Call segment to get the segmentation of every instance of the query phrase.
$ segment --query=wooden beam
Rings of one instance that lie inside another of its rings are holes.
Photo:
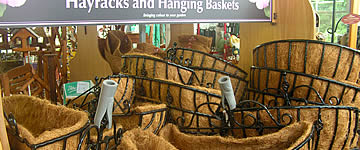
[[[57,54],[46,54],[45,57],[47,57],[48,65],[48,83],[50,90],[50,99],[52,104],[56,104],[57,102],[57,89],[56,84],[57,86],[56,77],[56,65],[55,63]]]
[[[67,83],[68,79],[67,74],[67,49],[68,51],[67,46],[67,44],[66,27],[62,27],[61,30],[62,30],[61,39],[61,49],[62,55],[61,53],[62,57],[61,58],[62,62],[62,66],[61,70],[62,74],[61,73],[62,80],[61,78],[62,82],[60,85],[65,84],[63,83]]]
[[[358,28],[358,24],[354,24],[350,25],[349,41],[349,45],[348,46],[355,49],[357,48],[357,36]],[[351,13],[355,14],[359,14],[359,8],[360,0],[351,0]]]

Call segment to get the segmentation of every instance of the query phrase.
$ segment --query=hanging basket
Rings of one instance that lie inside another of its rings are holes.
[[[193,49],[207,53],[209,53],[211,50],[212,41],[212,37],[208,37],[200,35],[179,35],[177,38],[177,40],[171,40],[169,45],[167,49],[171,49],[173,45],[172,44],[176,43],[178,47],[190,48]]]
[[[236,149],[241,150],[245,149],[268,150],[273,149],[283,150],[300,149],[310,149],[312,146],[311,142],[315,131],[315,128],[311,122],[298,122],[300,123],[295,123],[281,129],[273,133],[261,136],[244,138],[223,137],[219,136],[201,136],[181,133],[175,125],[169,124],[160,131],[159,136],[164,138],[168,142],[177,148],[182,150],[189,149],[203,150],[214,149]]]
[[[192,69],[193,69],[195,74],[196,74],[196,78],[194,78],[193,85],[196,85],[220,90],[220,86],[217,81],[223,76],[229,76],[232,84],[236,99],[238,101],[241,99],[244,93],[244,90],[247,86],[247,80],[246,82],[247,73],[233,64],[222,59],[201,51],[191,49],[181,48],[172,48],[167,51],[167,56],[170,61]]]
[[[223,149],[233,149],[237,150],[250,149],[262,150],[275,149],[283,150],[302,149],[311,149],[312,145],[311,141],[315,132],[313,124],[309,122],[299,122],[291,125],[271,134],[255,137],[238,139],[229,137],[211,136],[201,136],[181,133],[176,125],[170,124],[166,125],[160,132],[158,137],[152,133],[137,129],[131,130],[125,133],[119,149],[131,149],[135,150],[139,149],[148,149],[152,150],[159,149],[169,149],[174,150],[178,149],[183,150],[196,150]]]
[[[136,93],[136,99],[146,102],[167,104],[167,108],[172,109],[169,113],[169,119],[180,124],[185,128],[190,130],[194,129],[199,130],[206,130],[212,132],[208,130],[209,128],[213,129],[216,124],[220,124],[219,119],[212,116],[218,108],[221,100],[221,92],[218,90],[206,88],[198,86],[193,86],[180,84],[172,81],[156,79],[130,75],[118,75],[114,75],[109,77],[112,78],[126,77],[131,78],[135,81]]]
[[[318,105],[308,106],[282,106],[276,107],[276,106],[267,108],[259,102],[256,107],[247,108],[246,101],[244,101],[241,105],[246,107],[240,107],[233,111],[234,121],[235,122],[231,132],[233,136],[241,135],[241,137],[249,137],[272,133],[274,132],[273,126],[286,126],[296,122],[302,121],[315,122],[317,127],[317,131],[315,135],[314,144],[315,142],[314,149],[348,149],[357,147],[358,135],[357,133],[359,116],[358,115],[359,111],[356,107],[344,106],[328,106],[324,105],[322,106]],[[250,128],[255,128],[251,130],[247,130]]]
[[[136,53],[132,53],[122,56],[122,69],[121,73],[126,74],[145,77],[151,78],[155,78],[169,80],[180,83],[185,84],[191,84],[194,77],[194,71],[191,69],[172,63],[162,60],[160,58],[146,54]]]
[[[150,55],[136,53],[132,53],[122,56],[123,62],[123,66],[122,73],[127,74],[145,77],[169,80],[179,83],[189,85],[193,85],[205,87],[220,90],[220,87],[217,81],[223,76],[229,76],[231,80],[236,98],[238,101],[243,97],[245,87],[247,87],[247,81],[239,76],[233,75],[227,72],[214,69],[204,68],[195,68],[195,70],[162,60]]]
[[[130,106],[133,102],[135,95],[135,86],[134,88],[135,81],[131,78],[124,76],[120,76],[122,77],[111,78],[107,78],[113,80],[118,83],[118,86],[114,96],[114,105],[113,112],[116,113],[124,113],[129,112]],[[97,79],[96,81],[96,85],[95,85],[77,97],[73,99],[68,101],[66,104],[67,107],[75,108],[76,109],[85,110],[92,113],[90,113],[91,118],[93,118],[95,114],[97,101],[98,101],[97,97],[99,96],[101,90],[101,86],[102,82],[105,78],[101,78],[103,79]]]
[[[218,57],[216,57],[208,53],[192,49],[184,48],[178,48],[174,47],[167,50],[167,59],[168,59],[172,62],[192,69],[197,70],[204,69],[213,70],[217,72],[222,72],[220,71],[226,72],[232,75],[237,76],[244,79],[248,76],[246,72],[235,65],[229,62]]]
[[[253,52],[253,65],[260,67],[268,67],[278,69],[283,69],[290,70],[296,72],[321,76],[338,80],[344,80],[354,82],[359,78],[360,64],[360,51],[344,46],[336,44],[310,40],[282,40],[278,41],[274,41],[263,44],[255,48]]]
[[[142,103],[137,106],[132,106],[135,108],[132,108],[130,112],[126,114],[113,114],[113,121],[122,126],[124,130],[130,130],[134,128],[141,128],[145,130],[148,130],[154,133],[158,133],[159,130],[164,126],[166,119],[166,112],[167,108],[165,104]]]
[[[87,113],[75,110],[61,106],[53,105],[49,101],[29,96],[21,95],[13,95],[15,96],[4,97],[3,101],[5,116],[7,120],[7,127],[11,148],[15,150],[46,149],[56,150],[67,149],[76,149],[78,146],[80,138],[84,131],[89,125]]]
[[[99,133],[94,129],[89,131],[91,135],[90,143],[94,143],[93,149],[98,145],[102,149],[115,149],[119,148],[120,143],[123,138],[123,132],[134,129],[138,129],[142,130],[156,134],[162,129],[166,122],[166,112],[167,110],[166,105],[162,104],[159,105],[146,103],[148,104],[141,103],[143,104],[137,106],[133,105],[134,106],[129,113],[125,114],[113,114],[113,125],[111,129],[102,129],[101,127]],[[100,133],[100,135],[97,134]]]
[[[129,38],[127,34],[121,31],[114,30],[109,32],[107,36],[107,39],[98,39],[98,48],[100,52],[103,57],[109,64],[111,68],[113,73],[116,74],[120,72],[121,70],[121,56],[128,52],[132,49],[132,42],[130,38]]]
[[[281,97],[285,94],[277,89],[282,89],[284,85],[284,81],[286,81],[286,89],[285,93],[288,93],[288,97],[292,99],[306,100],[310,103],[315,104],[323,104],[344,105],[351,105],[360,106],[360,88],[357,84],[344,80],[338,80],[338,81],[328,78],[286,70],[283,70],[271,68],[263,67],[254,67],[254,65],[251,69],[250,81],[250,88],[257,93],[261,92],[268,93],[267,95],[272,94],[274,96]],[[268,101],[273,99],[266,98],[268,99],[264,99],[263,104],[268,104]],[[250,99],[254,99],[257,97],[250,97]]]
[[[172,144],[168,142],[163,138],[156,135],[151,132],[145,130],[145,131],[141,129],[134,129],[124,133],[121,143],[118,148],[121,150],[141,150],[145,149],[150,150],[159,150],[157,149],[164,150],[177,150]]]

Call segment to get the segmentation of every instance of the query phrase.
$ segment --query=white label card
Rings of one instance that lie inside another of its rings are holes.
[[[77,85],[77,93],[83,93],[87,90],[88,90],[90,85],[89,82],[78,82]]]

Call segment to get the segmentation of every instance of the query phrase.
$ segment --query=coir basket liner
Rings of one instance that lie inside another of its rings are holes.
[[[135,96],[135,87],[132,85],[136,82],[131,78],[127,77],[123,76],[124,77],[114,78],[110,78],[119,84],[118,85],[118,86],[114,96],[114,103],[113,112],[116,113],[121,113],[126,112],[126,111],[131,103],[133,103],[133,100]],[[101,87],[101,84],[104,78],[97,82],[99,82],[99,83],[88,90],[89,92],[86,91],[76,98],[68,101],[66,105],[69,107],[74,108],[78,108],[82,110],[86,110],[90,112],[95,111],[96,111],[96,107],[90,107],[88,106],[93,106],[92,103],[97,103],[96,94],[92,91],[96,90],[100,90],[97,88]]]
[[[160,58],[146,54],[136,53],[130,53],[123,56],[122,57],[122,69],[121,73],[126,74],[140,76],[145,77],[162,79],[169,80],[180,83],[185,84],[190,84],[192,79],[194,75],[194,71],[191,69],[172,63],[162,60]]]
[[[3,98],[4,110],[11,117],[10,112],[16,120],[16,124],[11,123],[7,123],[8,132],[10,132],[9,137],[12,149],[17,150],[23,150],[36,148],[41,149],[62,150],[66,145],[66,149],[75,149],[78,147],[80,136],[88,125],[88,117],[87,113],[60,106],[52,105],[49,101],[30,96],[18,95]]]
[[[323,42],[319,41],[309,40],[281,40],[279,41],[274,41],[263,44],[255,48],[253,52],[254,53],[253,58],[254,62],[253,65],[260,67],[269,67],[279,69],[283,69],[315,75],[331,78],[338,80],[346,80],[351,82],[355,82],[359,78],[360,64],[360,51],[344,46],[336,44]]]
[[[357,146],[358,134],[356,134],[358,127],[358,110],[356,107],[342,106],[318,106],[289,106],[271,107],[267,109],[263,107],[243,108],[238,108],[234,111],[235,121],[239,124],[255,128],[252,130],[243,130],[244,126],[237,126],[235,123],[237,129],[233,129],[234,136],[241,135],[241,137],[248,137],[257,136],[263,134],[273,133],[274,131],[273,126],[285,126],[292,123],[302,121],[315,122],[317,125],[317,130],[314,141],[315,145],[314,146],[315,149],[332,149],[336,150],[341,149],[349,149]]]
[[[145,132],[141,130],[137,129],[132,130],[125,133],[123,140],[120,146],[123,149],[129,149],[133,150],[142,149],[165,149],[196,150],[221,149],[227,149],[231,150],[235,149],[242,150],[254,150],[252,149],[261,150],[270,149],[275,150],[306,149],[311,148],[310,140],[314,131],[313,124],[309,122],[300,122],[291,125],[271,134],[255,137],[239,139],[229,137],[211,136],[200,136],[188,134],[181,133],[175,125],[171,124],[166,125],[160,132],[158,137],[153,134],[149,132]]]
[[[140,87],[136,91],[136,97],[142,100],[147,101],[154,103],[161,103],[166,104],[169,109],[171,109],[170,114],[171,119],[177,121],[182,127],[191,128],[212,128],[214,124],[218,124],[221,122],[216,119],[211,117],[215,112],[219,106],[221,99],[221,92],[218,90],[206,88],[198,86],[183,85],[172,81],[133,76],[128,75],[136,81],[136,87]]]
[[[237,76],[244,79],[246,78],[247,74],[246,72],[235,65],[229,62],[218,57],[216,57],[208,53],[192,49],[182,48],[172,48],[167,50],[167,57],[170,61],[190,68],[195,70],[197,69],[201,69],[205,68],[209,69],[213,69],[226,72],[232,75]]]
[[[257,67],[253,66],[251,69],[251,78],[250,87],[259,91],[262,91],[274,94],[281,95],[279,91],[272,89],[282,89],[282,88],[286,79],[288,89],[289,97],[294,98],[301,98],[313,102],[320,104],[330,104],[330,100],[337,105],[353,105],[360,106],[360,88],[357,84],[344,80],[334,80],[330,78],[307,74],[290,71],[264,67]],[[265,99],[265,102],[262,104],[267,104],[269,99]]]

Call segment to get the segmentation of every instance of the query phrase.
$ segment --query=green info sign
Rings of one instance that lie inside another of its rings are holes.
[[[214,22],[271,22],[272,16],[268,12],[272,10],[272,0],[9,0],[0,0],[0,27],[42,26],[67,25],[107,24],[114,24],[125,23],[129,24],[140,23],[191,23]]]
[[[64,91],[64,104],[66,104],[67,99],[71,99],[75,98],[81,94],[85,92],[94,85],[92,81],[91,80],[87,80],[85,81],[80,81],[67,83],[63,85]]]

